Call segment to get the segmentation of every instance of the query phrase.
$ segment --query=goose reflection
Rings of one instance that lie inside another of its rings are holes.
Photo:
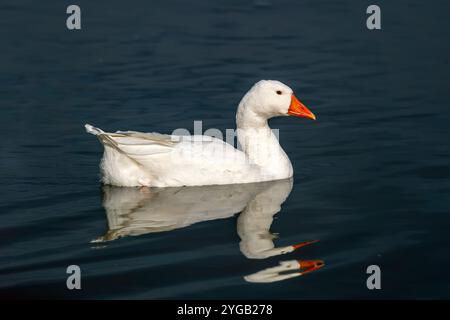
[[[240,239],[240,250],[248,259],[263,259],[288,253],[315,242],[311,241],[276,248],[274,242],[275,237],[270,231],[270,227],[273,221],[274,215],[280,211],[282,205],[291,192],[293,183],[292,179],[282,180],[258,183],[191,187],[161,188],[128,188],[109,186],[103,186],[103,205],[106,211],[108,223],[108,232],[92,242],[103,242],[110,241],[127,236],[136,236],[144,234],[174,230],[200,222],[231,217],[240,212],[237,222],[237,229]],[[243,278],[248,282],[270,282],[283,280],[302,275],[320,268],[324,265],[322,260],[299,261],[282,261],[279,266],[265,269]]]

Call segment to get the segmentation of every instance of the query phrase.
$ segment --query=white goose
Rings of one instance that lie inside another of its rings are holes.
[[[273,117],[291,115],[315,120],[315,115],[295,97],[291,88],[278,81],[268,80],[260,80],[248,91],[239,104],[236,116],[238,141],[242,147],[242,151],[219,139],[208,136],[185,136],[163,135],[156,133],[144,133],[132,131],[120,131],[109,133],[88,124],[85,125],[87,132],[96,135],[103,144],[105,149],[101,163],[102,183],[119,186],[138,186],[163,187],[234,184],[266,181],[284,179],[292,177],[293,171],[291,163],[268,124],[267,120]]]

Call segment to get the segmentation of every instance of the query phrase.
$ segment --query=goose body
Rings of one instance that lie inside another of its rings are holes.
[[[145,133],[133,131],[119,131],[110,133],[86,124],[86,132],[96,135],[105,147],[104,154],[100,165],[103,183],[118,186],[138,186],[161,187],[216,185],[258,182],[290,178],[293,174],[291,162],[268,125],[267,120],[276,116],[291,115],[313,119],[316,117],[302,104],[298,101],[289,87],[277,81],[263,80],[255,84],[240,102],[236,116],[237,128],[237,137],[243,149],[239,150],[219,139],[202,135],[186,136],[164,135],[156,133]]]

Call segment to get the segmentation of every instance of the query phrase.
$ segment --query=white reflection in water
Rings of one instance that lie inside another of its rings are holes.
[[[241,239],[240,250],[248,259],[263,259],[291,252],[316,241],[305,242],[282,247],[275,247],[274,241],[275,236],[269,231],[275,214],[281,210],[281,206],[289,195],[293,184],[292,178],[284,180],[247,184],[167,188],[126,188],[110,186],[103,186],[104,197],[103,205],[106,210],[109,230],[93,242],[103,242],[110,241],[127,236],[136,236],[149,233],[168,231],[188,226],[200,222],[231,217],[240,212],[237,224],[237,231]],[[281,261],[279,266],[266,269],[244,277],[247,282],[273,282],[296,277],[323,267],[323,260],[303,260]]]

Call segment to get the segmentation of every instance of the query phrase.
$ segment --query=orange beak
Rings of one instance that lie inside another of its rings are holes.
[[[291,102],[290,106],[288,110],[288,114],[291,115],[295,116],[309,119],[316,120],[316,116],[304,105],[296,98],[294,94],[292,94],[291,98]]]
[[[322,260],[304,260],[302,261],[298,260],[298,262],[300,269],[304,269],[304,271],[300,273],[303,275],[312,272],[321,268],[325,266],[324,261]]]

